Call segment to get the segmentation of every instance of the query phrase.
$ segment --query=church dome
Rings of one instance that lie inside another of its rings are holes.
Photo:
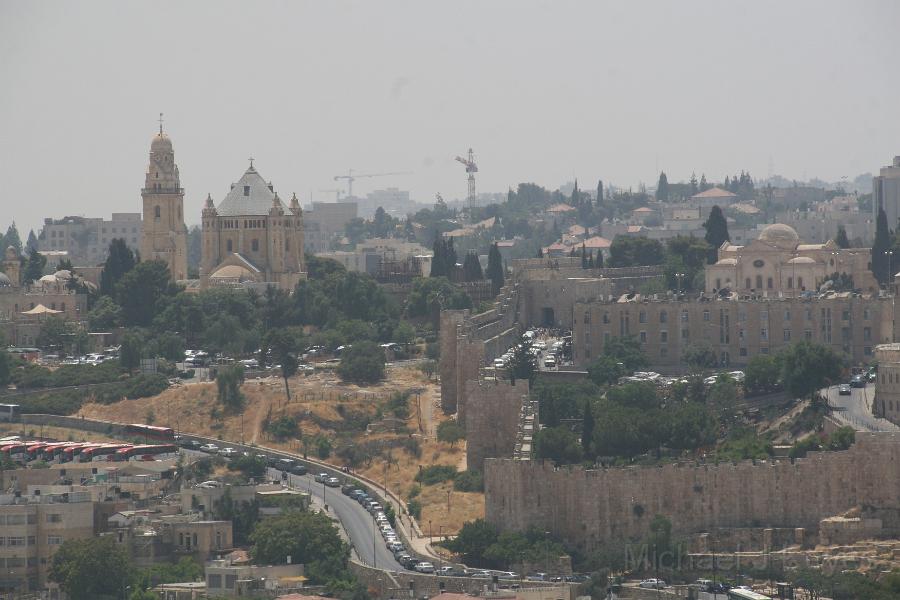
[[[173,149],[171,139],[164,133],[161,132],[154,136],[151,145],[151,152],[157,153],[162,152],[172,152]]]
[[[0,272],[0,287],[11,287],[12,283],[8,276],[4,273]]]
[[[788,242],[799,242],[799,237],[796,231],[790,226],[776,223],[769,225],[763,229],[759,236],[759,240],[777,244]]]
[[[226,280],[224,279],[235,280],[240,282],[253,280],[253,274],[247,269],[238,265],[226,265],[213,272],[210,276],[211,279]]]

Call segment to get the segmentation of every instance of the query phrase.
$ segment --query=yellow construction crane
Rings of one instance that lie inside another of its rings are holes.
[[[398,175],[407,175],[412,173],[410,172],[393,172],[383,173],[361,174],[354,174],[353,169],[348,169],[348,173],[345,175],[337,175],[332,178],[336,181],[341,180],[346,180],[348,185],[347,196],[352,196],[352,187],[353,183],[356,179],[376,177]]]
[[[474,173],[478,172],[478,168],[475,162],[473,148],[469,148],[466,159],[460,156],[456,156],[455,159],[466,167],[466,172],[468,175],[468,193],[467,202],[470,209],[474,208],[475,204],[475,180]]]

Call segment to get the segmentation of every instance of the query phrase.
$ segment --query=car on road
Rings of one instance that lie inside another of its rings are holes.
[[[526,576],[527,581],[539,581],[543,582],[548,580],[548,573],[539,572],[537,573],[533,573]]]
[[[403,543],[397,540],[387,543],[387,548],[393,553],[406,549]]]
[[[416,564],[414,569],[418,572],[428,574],[433,574],[435,570],[433,564],[429,562],[424,561]]]
[[[214,454],[218,453],[219,449],[217,445],[212,443],[208,443],[200,446],[199,450],[207,453]]]
[[[515,580],[522,579],[520,575],[512,571],[504,572],[500,571],[502,572],[498,572],[498,578],[506,580]]]
[[[315,482],[320,483],[324,483],[329,477],[330,476],[326,473],[322,472],[314,476],[314,478]]]
[[[666,587],[665,581],[661,579],[652,578],[643,580],[639,584],[639,588],[650,589],[662,589]]]
[[[291,473],[301,476],[305,475],[309,472],[306,466],[299,464],[295,464],[289,469]]]
[[[543,363],[545,368],[551,368],[556,367],[557,361],[556,363],[556,359],[552,356],[549,356],[544,359]]]
[[[470,573],[470,577],[475,578],[481,578],[488,579],[492,578],[492,572],[485,570],[475,570]]]
[[[201,443],[196,440],[190,439],[183,439],[179,441],[179,444],[182,448],[192,450],[197,450],[201,448]]]
[[[866,384],[865,378],[862,374],[857,374],[852,377],[850,383],[851,387],[858,388],[864,388]]]
[[[231,447],[225,447],[219,451],[219,455],[229,458],[234,457],[238,455],[238,451]]]
[[[840,384],[839,387],[838,391],[839,395],[851,395],[851,388],[849,384]]]
[[[328,477],[324,482],[326,486],[331,487],[339,487],[340,485],[340,481],[338,478],[334,477]]]

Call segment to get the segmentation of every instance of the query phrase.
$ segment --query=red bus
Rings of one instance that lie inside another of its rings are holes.
[[[132,447],[132,444],[104,444],[99,446],[85,449],[82,450],[79,457],[80,462],[90,462],[95,458],[99,456],[105,456],[113,454],[119,450],[124,448],[128,448]]]
[[[26,457],[28,461],[32,461],[39,457],[42,453],[44,448],[50,443],[46,442],[37,442],[35,443],[29,443],[26,447]]]
[[[55,443],[51,443],[44,447],[43,452],[43,459],[48,462],[54,460],[54,458],[62,452],[65,448],[75,444],[72,442],[59,442]]]
[[[103,445],[99,443],[77,443],[79,444],[74,444],[63,449],[60,455],[61,462],[70,462],[80,455],[82,451]]]
[[[130,424],[126,426],[126,433],[130,435],[139,436],[143,437],[147,439],[152,439],[166,441],[174,441],[175,437],[175,433],[173,429],[165,427],[161,427],[142,424]]]
[[[6,443],[0,446],[0,453],[11,459],[20,454],[22,454],[26,451],[27,443],[19,441]]]
[[[162,454],[176,453],[180,450],[177,445],[141,445],[118,449],[108,460],[121,461],[126,461],[133,457],[147,457]]]

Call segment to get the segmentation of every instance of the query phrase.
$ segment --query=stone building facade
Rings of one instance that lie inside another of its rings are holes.
[[[267,183],[256,170],[251,161],[251,165],[218,206],[214,204],[212,197],[208,196],[202,215],[200,282],[203,288],[214,286],[262,286],[273,285],[281,289],[292,290],[305,275],[303,214],[296,194],[287,206],[282,202],[271,183]]]
[[[74,216],[67,216],[61,219],[44,218],[44,225],[37,237],[39,252],[65,252],[75,266],[94,266],[103,264],[108,256],[109,246],[113,239],[121,238],[132,251],[140,253],[142,236],[142,213],[113,213],[109,219]]]
[[[142,190],[143,208],[143,220],[140,249],[141,260],[160,260],[167,264],[172,278],[177,281],[187,279],[187,230],[184,223],[183,205],[184,191],[180,184],[180,177],[171,140],[163,131],[160,125],[160,131],[152,140],[148,167],[145,176],[145,183]]]
[[[871,254],[868,248],[841,248],[832,240],[819,244],[803,243],[794,228],[783,224],[772,224],[763,229],[756,240],[752,240],[745,245],[735,245],[727,242],[718,249],[718,262],[705,268],[706,290],[711,292],[725,288],[742,293],[756,293],[772,296],[795,296],[807,291],[817,291],[832,273],[846,273],[854,278],[854,287],[870,293],[878,291],[878,284],[871,272]]]
[[[872,410],[875,416],[882,417],[900,425],[900,343],[891,343],[877,346],[875,352],[878,368],[875,397]]]
[[[602,353],[605,345],[614,337],[636,337],[652,365],[677,369],[683,365],[684,351],[692,345],[707,344],[715,350],[722,365],[743,365],[756,355],[773,354],[797,341],[808,340],[824,344],[845,357],[853,364],[864,364],[873,361],[875,345],[894,340],[894,298],[889,296],[868,296],[845,292],[806,297],[766,298],[755,295],[704,295],[701,299],[669,296],[658,299],[638,295],[621,297],[613,302],[576,302],[573,336],[573,358],[577,365],[586,366]]]
[[[654,515],[663,515],[671,521],[675,535],[733,527],[801,527],[815,532],[821,520],[859,506],[893,509],[900,508],[900,433],[857,433],[855,444],[847,451],[810,453],[804,459],[714,464],[672,464],[659,467],[606,468],[589,471],[577,466],[558,470],[549,462],[490,459],[485,460],[485,519],[502,530],[524,531],[534,526],[558,536],[562,541],[589,551],[616,540],[638,540],[647,534]]]

